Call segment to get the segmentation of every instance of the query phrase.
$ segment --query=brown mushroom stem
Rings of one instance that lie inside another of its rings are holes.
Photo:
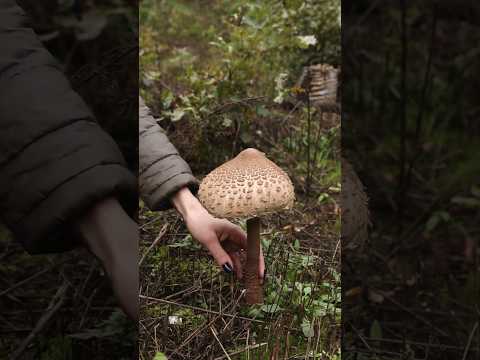
[[[246,299],[247,304],[263,304],[263,291],[258,274],[259,274],[260,239],[260,219],[257,217],[247,219],[247,257],[245,273]]]

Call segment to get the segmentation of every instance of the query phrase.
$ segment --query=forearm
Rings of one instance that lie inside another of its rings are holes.
[[[136,224],[126,213],[116,198],[110,197],[97,203],[74,222],[74,226],[82,239],[94,254],[107,266],[114,262],[115,258],[128,246],[131,250],[136,247],[135,238],[125,237],[125,230],[132,236],[137,236],[134,228]],[[124,244],[129,238],[132,244]],[[104,241],[111,239],[115,241]]]
[[[197,198],[191,192],[188,187],[184,187],[177,192],[172,196],[171,201],[176,210],[177,210],[185,221],[186,221],[193,216],[200,214],[208,214],[207,210],[203,207]]]
[[[97,203],[85,214],[76,221],[74,226],[85,244],[100,261],[111,280],[113,289],[117,296],[121,306],[131,319],[138,322],[138,250],[139,236],[137,224],[129,217],[115,198],[111,197]]]

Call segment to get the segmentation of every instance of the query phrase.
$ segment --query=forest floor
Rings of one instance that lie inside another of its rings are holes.
[[[0,239],[0,321],[0,358],[33,360],[104,359],[106,353],[117,359],[129,359],[136,349],[137,329],[118,307],[118,303],[112,293],[109,281],[98,262],[85,249],[77,249],[63,254],[41,255],[28,255],[18,242],[13,241],[7,232],[1,228]]]
[[[278,155],[280,164],[291,176],[296,188],[296,202],[292,211],[262,218],[262,238],[267,270],[264,305],[248,307],[242,301],[242,283],[219,270],[209,255],[189,235],[180,217],[173,211],[154,213],[142,206],[140,218],[142,263],[140,268],[141,290],[140,359],[150,359],[158,352],[166,353],[169,359],[245,359],[318,358],[335,359],[339,357],[340,341],[340,262],[341,252],[339,236],[339,165],[334,161],[324,163],[324,167],[315,168],[310,194],[305,193],[305,176],[295,176],[296,158],[303,155],[293,153],[279,142],[273,147],[266,130],[254,142],[272,158]],[[332,123],[320,130],[324,136],[338,135],[339,124]]]

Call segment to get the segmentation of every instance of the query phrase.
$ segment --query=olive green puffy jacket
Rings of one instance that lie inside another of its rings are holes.
[[[194,194],[198,189],[198,183],[187,163],[181,158],[176,149],[169,141],[163,129],[158,125],[141,98],[140,97],[139,102],[139,163],[140,167],[139,174],[140,193],[149,208],[153,210],[162,210],[171,207],[169,200],[170,195],[187,185]]]
[[[0,215],[2,220],[30,253],[55,252],[69,249],[74,246],[70,232],[72,220],[102,198],[115,195],[130,213],[136,208],[138,200],[136,178],[127,168],[122,155],[113,139],[101,129],[83,101],[72,89],[58,64],[27,25],[27,17],[14,0],[1,0],[0,5]]]

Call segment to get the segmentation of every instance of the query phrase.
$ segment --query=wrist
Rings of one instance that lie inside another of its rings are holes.
[[[186,186],[178,191],[172,196],[171,201],[173,205],[183,218],[186,221],[193,216],[204,213],[208,214],[207,210],[203,207],[199,201],[191,192]]]
[[[76,224],[78,228],[82,231],[86,228],[97,227],[102,226],[106,224],[110,225],[112,219],[116,219],[126,217],[128,217],[121,206],[117,199],[112,197],[110,197],[96,203],[82,216],[77,220]]]
[[[116,198],[111,197],[101,200],[95,204],[74,222],[73,227],[83,243],[85,244],[103,261],[109,258],[111,251],[107,248],[111,245],[116,246],[118,242],[117,238],[119,233],[129,233],[136,225],[125,212]],[[105,242],[110,242],[110,245],[106,246]],[[114,242],[109,240],[114,238]]]

